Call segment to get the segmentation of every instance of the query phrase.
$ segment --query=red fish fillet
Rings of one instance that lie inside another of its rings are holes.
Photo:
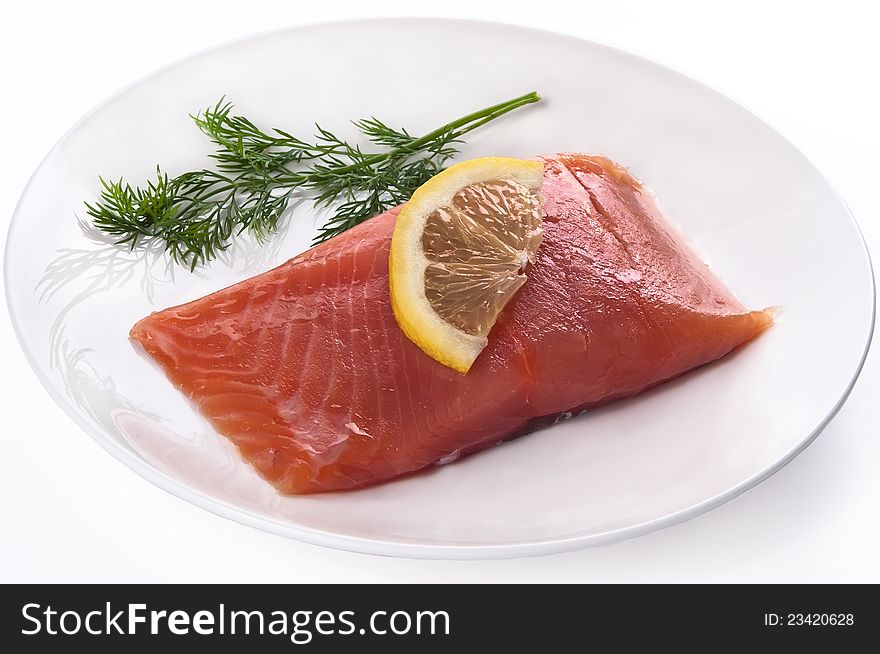
[[[544,239],[525,284],[502,313],[487,346],[465,377],[435,362],[404,336],[392,316],[388,284],[389,244],[398,209],[390,210],[270,271],[203,298],[150,315],[136,324],[130,334],[163,368],[172,382],[196,403],[206,418],[238,447],[243,457],[266,479],[284,493],[307,493],[353,488],[380,482],[477,450],[523,432],[544,417],[595,406],[636,393],[720,357],[765,329],[773,321],[770,311],[747,311],[686,245],[659,213],[648,193],[622,168],[602,157],[571,154],[544,157]]]

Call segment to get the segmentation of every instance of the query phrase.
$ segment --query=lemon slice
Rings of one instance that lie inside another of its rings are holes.
[[[399,214],[392,239],[389,264],[391,301],[395,318],[405,335],[431,357],[461,373],[466,373],[488,342],[488,335],[501,311],[526,280],[525,269],[534,259],[542,237],[540,188],[543,177],[543,163],[507,158],[487,157],[459,163],[436,175],[416,190]]]

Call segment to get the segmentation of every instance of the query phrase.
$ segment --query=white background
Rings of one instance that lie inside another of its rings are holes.
[[[682,525],[616,545],[541,558],[480,562],[398,560],[335,551],[290,541],[226,521],[161,491],[122,466],[72,424],[42,389],[17,346],[6,312],[0,318],[0,400],[2,407],[0,582],[79,581],[327,582],[332,581],[466,582],[489,581],[880,581],[880,427],[880,351],[874,349],[846,406],[814,444],[776,476],[723,507]],[[258,0],[82,2],[5,2],[0,13],[0,134],[0,229],[5,233],[19,194],[44,154],[76,119],[123,85],[192,52],[253,32],[317,20],[384,15],[437,15],[493,19],[570,32],[630,50],[693,75],[749,107],[795,143],[826,174],[852,208],[876,257],[880,249],[880,219],[877,200],[880,142],[880,39],[876,33],[880,18],[869,2],[771,2],[699,3],[590,0],[522,3],[447,0],[416,10],[413,2],[290,2]]]

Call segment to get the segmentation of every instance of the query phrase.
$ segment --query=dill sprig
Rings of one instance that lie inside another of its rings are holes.
[[[266,132],[244,117],[232,113],[233,105],[223,99],[192,117],[197,127],[218,147],[213,154],[216,166],[171,177],[157,166],[156,179],[134,188],[122,179],[111,181],[101,178],[100,201],[85,206],[96,227],[132,249],[162,244],[174,259],[194,268],[227,248],[232,237],[248,229],[261,241],[275,231],[295,192],[308,194],[316,207],[335,206],[335,212],[315,237],[315,244],[323,242],[389,208],[406,201],[419,186],[441,170],[458,151],[463,135],[517,108],[540,100],[534,92],[468,114],[419,137],[401,129],[394,129],[375,117],[353,121],[359,132],[379,151],[367,152],[318,125],[312,143],[277,128]]]

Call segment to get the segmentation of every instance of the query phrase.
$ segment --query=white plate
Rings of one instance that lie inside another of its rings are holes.
[[[809,162],[781,136],[738,105],[691,79],[633,55],[567,36],[490,23],[410,19],[311,25],[258,36],[210,50],[160,71],[100,105],[65,136],[36,171],[18,206],[6,246],[6,294],[22,345],[46,388],[71,417],[114,456],[151,482],[199,506],[243,523],[311,542],[378,554],[468,558],[541,554],[621,539],[671,524],[716,506],[769,476],[804,448],[840,408],[862,365],[873,326],[874,292],[869,258],[856,224],[840,198]],[[226,95],[255,122],[309,135],[314,120],[347,134],[347,120],[373,114],[414,131],[428,130],[450,118],[537,88],[545,100],[472,134],[463,157],[496,154],[522,156],[559,151],[600,152],[624,163],[655,190],[667,212],[748,306],[782,305],[777,324],[755,342],[722,361],[629,401],[621,402],[428,473],[357,492],[296,498],[279,496],[258,477],[127,340],[129,326],[150,311],[189,300],[274,266],[307,246],[317,218],[306,205],[295,210],[284,232],[262,249],[242,241],[229,256],[194,275],[150,254],[132,254],[89,238],[77,224],[85,200],[94,200],[99,174],[141,181],[161,162],[172,174],[203,163],[210,149],[186,116]]]

